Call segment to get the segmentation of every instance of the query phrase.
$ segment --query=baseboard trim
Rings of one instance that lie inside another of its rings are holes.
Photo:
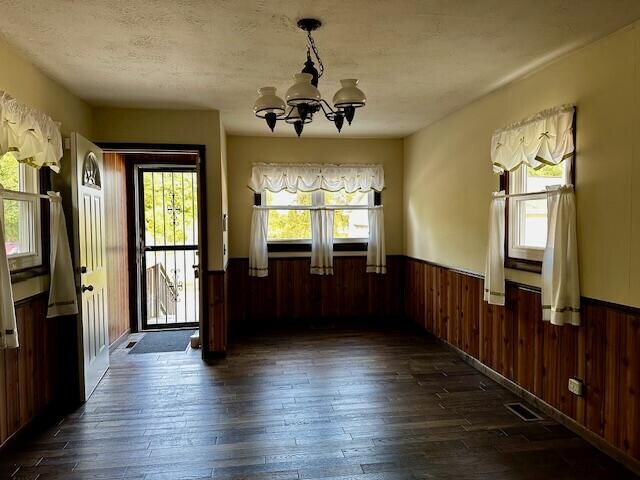
[[[130,334],[131,333],[131,329],[127,329],[122,335],[111,344],[109,348],[109,352],[112,353],[125,341]]]
[[[620,450],[607,443],[603,438],[589,430],[565,414],[517,384],[489,367],[474,357],[455,346],[437,337],[435,338],[458,355],[461,359],[481,373],[487,376],[551,418],[566,427],[604,453],[636,474],[640,476],[640,461],[633,459]]]

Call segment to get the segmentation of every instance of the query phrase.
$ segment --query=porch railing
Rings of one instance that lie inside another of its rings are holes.
[[[146,269],[147,303],[147,311],[148,317],[153,318],[164,316],[176,316],[177,308],[178,293],[174,282],[172,282],[164,267],[160,262]]]

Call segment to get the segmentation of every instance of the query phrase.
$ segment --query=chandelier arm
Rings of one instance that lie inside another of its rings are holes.
[[[325,116],[328,120],[333,121],[337,112],[332,109],[332,108],[325,99],[321,99],[320,101],[320,105]]]
[[[319,52],[316,46],[313,38],[310,31],[307,32],[308,40],[308,44],[318,62],[319,68],[318,74],[318,78],[319,78],[323,75],[324,71],[324,66],[321,59],[319,55]]]
[[[279,121],[284,121],[290,118],[293,111],[293,107],[289,107],[288,110],[285,115],[281,116],[276,119]]]

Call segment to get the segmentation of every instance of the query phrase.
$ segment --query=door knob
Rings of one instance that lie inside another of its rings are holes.
[[[87,291],[92,292],[94,289],[93,285],[87,285],[89,286],[82,285],[81,288],[82,293],[86,292]]]

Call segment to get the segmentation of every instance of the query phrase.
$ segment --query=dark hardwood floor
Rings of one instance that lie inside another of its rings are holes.
[[[0,477],[21,479],[223,479],[276,480],[330,478],[350,480],[453,479],[618,479],[634,477],[580,438],[551,420],[526,423],[506,409],[504,403],[519,399],[467,365],[433,338],[407,329],[320,328],[283,333],[274,331],[232,341],[227,358],[209,366],[201,362],[199,352],[129,355],[123,346],[114,353],[110,370],[86,405],[57,424],[1,454]]]

